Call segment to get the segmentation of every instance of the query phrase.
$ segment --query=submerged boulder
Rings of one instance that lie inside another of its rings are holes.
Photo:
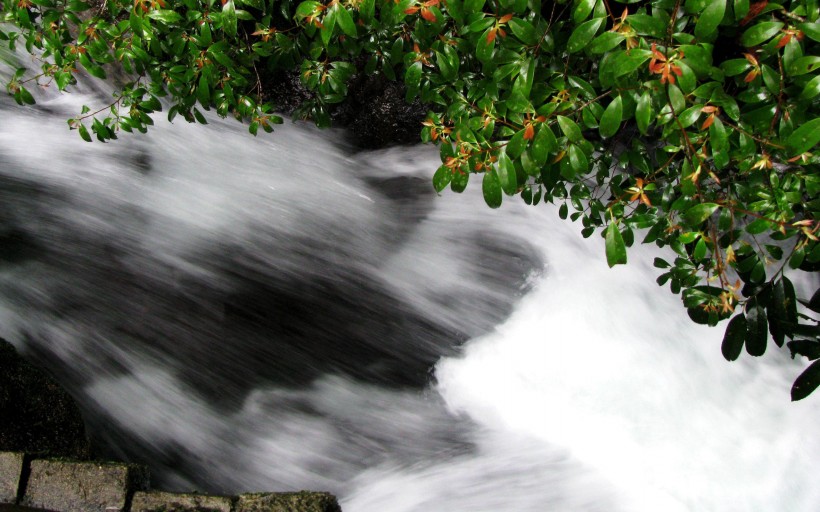
[[[14,346],[0,338],[0,420],[0,451],[14,451],[41,455],[62,456],[85,460],[90,457],[90,446],[80,411],[69,394],[48,374],[25,361],[17,352]]]

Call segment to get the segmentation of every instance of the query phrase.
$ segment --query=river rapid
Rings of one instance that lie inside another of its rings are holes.
[[[627,266],[608,270],[600,238],[582,239],[579,226],[559,220],[554,206],[528,207],[515,198],[493,212],[484,205],[476,182],[463,195],[434,193],[429,179],[439,160],[431,147],[410,147],[361,152],[348,145],[344,133],[287,122],[273,134],[252,138],[239,123],[209,117],[208,126],[158,122],[147,135],[127,135],[109,144],[83,142],[64,122],[105,90],[61,96],[44,95],[35,107],[19,107],[6,97],[0,99],[0,335],[53,372],[78,400],[102,454],[150,465],[155,487],[179,491],[236,492],[310,489],[336,492],[346,512],[759,511],[815,512],[820,509],[820,396],[790,404],[788,389],[805,364],[770,346],[765,357],[728,363],[720,355],[721,330],[692,325],[677,298],[655,284],[654,247],[632,247]]]

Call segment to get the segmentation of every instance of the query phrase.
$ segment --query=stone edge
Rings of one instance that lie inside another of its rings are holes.
[[[136,492],[146,493],[158,496],[167,496],[169,505],[187,501],[198,502],[202,499],[228,500],[231,505],[231,512],[238,512],[239,504],[245,502],[247,498],[254,497],[268,496],[272,497],[279,496],[285,497],[297,494],[293,492],[273,493],[249,493],[232,496],[215,495],[194,493],[173,493],[162,491],[155,491],[145,487],[140,478],[130,478],[128,482],[128,499],[122,512],[131,512],[132,498]],[[0,505],[20,505],[25,499],[32,461],[52,461],[62,463],[75,463],[82,464],[95,463],[104,465],[113,464],[120,464],[136,469],[136,473],[143,473],[147,480],[148,471],[146,467],[130,464],[120,463],[85,461],[77,461],[61,458],[45,458],[30,454],[18,452],[0,452],[0,456],[7,456],[12,457],[22,455],[23,460],[18,477],[18,488],[16,498],[12,503],[0,498]],[[315,497],[316,504],[324,508],[313,507],[316,512],[332,512],[341,511],[335,496],[326,492],[300,491],[297,493],[305,498]],[[187,508],[159,507],[153,510],[172,510],[176,512],[188,511],[193,512],[203,512],[211,509],[204,509],[197,506]],[[275,512],[283,509],[277,508]]]

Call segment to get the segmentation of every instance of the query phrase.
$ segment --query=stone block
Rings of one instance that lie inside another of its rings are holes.
[[[337,500],[331,493],[302,491],[289,493],[253,493],[240,495],[236,504],[235,512],[342,512]]]
[[[22,480],[25,469],[26,458],[24,454],[20,452],[0,452],[0,503],[9,504],[15,504],[17,501],[19,488]]]
[[[30,465],[30,472],[25,493],[20,505],[63,512],[115,512],[124,511],[129,504],[133,492],[148,489],[148,470],[143,466],[115,463],[81,462],[53,460],[33,460]]]
[[[231,512],[233,498],[224,496],[215,496],[199,494],[187,494],[152,491],[150,492],[136,492],[133,497],[131,505],[131,512]]]

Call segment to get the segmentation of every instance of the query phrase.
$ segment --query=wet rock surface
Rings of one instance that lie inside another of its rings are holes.
[[[0,451],[26,452],[84,459],[89,457],[91,452],[81,414],[70,395],[48,374],[25,361],[11,344],[0,338],[0,424]]]

